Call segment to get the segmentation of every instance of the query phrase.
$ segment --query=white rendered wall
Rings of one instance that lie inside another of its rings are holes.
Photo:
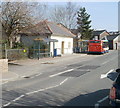
[[[55,39],[59,41],[57,42],[55,42],[55,49],[57,49],[57,54],[59,55],[60,54],[61,56],[62,52],[61,49],[62,51],[62,43],[64,40],[64,54],[72,54],[73,52],[73,38],[69,37],[55,36],[51,36],[51,39]],[[53,42],[51,42],[50,47],[50,53],[51,51],[53,55]]]

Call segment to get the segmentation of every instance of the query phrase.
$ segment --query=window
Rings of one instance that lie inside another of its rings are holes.
[[[71,42],[68,42],[68,47],[70,50],[71,46]]]
[[[119,74],[116,80],[116,83],[120,85],[120,74]]]
[[[90,43],[100,43],[100,41],[90,41]]]
[[[103,48],[107,48],[108,46],[108,42],[103,42]]]

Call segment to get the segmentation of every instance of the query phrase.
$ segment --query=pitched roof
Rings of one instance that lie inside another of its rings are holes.
[[[93,32],[93,36],[98,36],[105,31],[107,30],[96,30],[94,31]]]
[[[40,22],[39,23],[32,27],[28,29],[24,29],[22,32],[22,33],[27,34],[27,33],[31,35],[32,34],[36,34],[34,35],[39,34],[51,34],[55,35],[64,36],[75,37],[75,35],[71,33],[69,29],[67,29],[64,25],[60,24],[59,24],[45,20]]]
[[[79,33],[78,29],[71,29],[71,32],[76,35]]]
[[[107,36],[107,40],[113,40],[120,35],[117,34],[115,35],[116,34]]]
[[[71,31],[63,25],[61,24],[53,23],[55,22],[46,21],[46,23],[47,23],[49,28],[51,31],[53,35],[61,35],[66,36],[75,37],[75,35],[71,33]]]
[[[34,35],[47,34],[51,34],[52,33],[49,29],[46,23],[41,21],[41,22],[35,25],[28,28],[23,29],[20,33],[28,35]]]

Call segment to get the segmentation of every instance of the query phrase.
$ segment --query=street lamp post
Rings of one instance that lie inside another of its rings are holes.
[[[81,37],[81,33],[78,33],[77,36],[77,50],[78,52],[79,44],[79,40]]]
[[[40,41],[39,39],[38,51],[38,61],[40,58]]]

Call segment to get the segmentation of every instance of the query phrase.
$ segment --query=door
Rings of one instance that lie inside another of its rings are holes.
[[[116,51],[118,46],[117,43],[115,43],[116,49]]]
[[[63,55],[64,53],[64,41],[62,41],[61,52]]]

